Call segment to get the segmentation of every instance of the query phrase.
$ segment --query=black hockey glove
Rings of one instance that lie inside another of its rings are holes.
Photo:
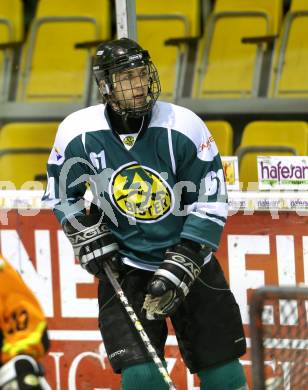
[[[44,373],[43,368],[36,360],[31,357],[27,355],[18,355],[5,364],[0,368],[0,390],[51,390],[50,386],[49,386],[44,377]]]
[[[183,240],[183,242],[167,250],[165,255],[165,259],[148,284],[148,293],[145,298],[143,309],[146,310],[146,316],[148,320],[157,319],[161,319],[173,314],[189,292],[191,287],[195,280],[201,272],[201,268],[204,262],[204,256],[200,254],[201,246],[197,243],[187,240]]]
[[[99,278],[104,274],[102,262],[108,260],[113,272],[117,273],[120,266],[120,260],[118,254],[119,247],[113,235],[109,229],[106,223],[100,221],[99,216],[95,215],[76,216],[78,223],[74,226],[68,221],[63,225],[63,229],[66,235],[73,247],[75,256],[79,261],[82,267],[88,271],[91,274]]]

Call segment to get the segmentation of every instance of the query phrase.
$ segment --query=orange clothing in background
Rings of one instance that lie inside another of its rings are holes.
[[[47,326],[46,320],[42,310],[37,300],[33,294],[23,281],[21,277],[9,263],[0,256],[0,366],[15,356],[21,354],[27,354],[38,360],[44,355],[48,347]]]

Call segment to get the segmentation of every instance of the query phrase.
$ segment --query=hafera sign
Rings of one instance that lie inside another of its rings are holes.
[[[292,190],[290,189],[307,190],[308,188],[308,156],[273,156],[269,157],[261,156],[257,156],[259,190],[279,189]]]

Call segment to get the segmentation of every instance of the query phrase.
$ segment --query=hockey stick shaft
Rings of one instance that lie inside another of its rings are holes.
[[[176,390],[176,389],[167,371],[162,362],[151,343],[151,342],[135,312],[129,303],[120,285],[114,275],[108,263],[105,261],[103,265],[105,272],[119,299],[122,304],[135,328],[143,342],[144,345],[149,354],[152,358],[155,364],[159,371],[162,375],[165,382],[168,386],[170,390]]]

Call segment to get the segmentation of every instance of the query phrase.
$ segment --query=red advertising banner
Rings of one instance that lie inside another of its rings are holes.
[[[96,298],[97,292],[97,284],[93,277],[83,270],[75,261],[72,249],[51,211],[43,210],[28,216],[26,210],[23,214],[14,210],[7,213],[7,222],[1,226],[0,233],[1,252],[21,273],[25,281],[37,295],[48,318],[51,349],[44,362],[47,372],[47,380],[53,390],[120,390],[120,376],[112,373],[97,324],[98,307]],[[251,215],[240,213],[229,217],[218,254],[217,254],[232,289],[240,306],[249,348],[247,353],[241,360],[245,368],[251,386],[251,373],[249,321],[249,298],[252,290],[264,284],[291,285],[303,283],[308,284],[308,228],[307,217],[300,216],[294,212],[280,212],[279,217],[273,218],[269,212],[256,212]],[[166,354],[169,372],[178,390],[193,390],[198,388],[198,379],[190,374],[183,364],[171,326],[167,341]]]

